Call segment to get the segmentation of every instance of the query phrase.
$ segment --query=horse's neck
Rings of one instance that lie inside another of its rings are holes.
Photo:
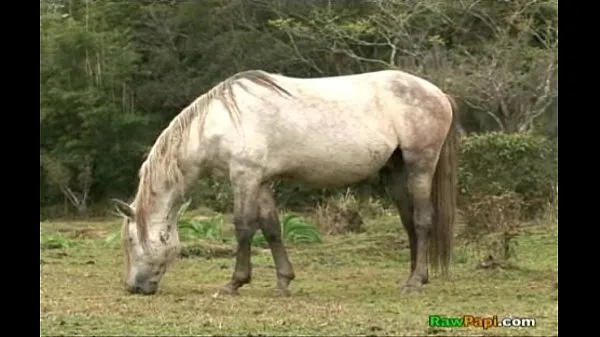
[[[187,131],[181,144],[179,161],[179,168],[181,172],[183,180],[182,193],[186,193],[196,182],[205,160],[201,160],[204,155],[201,146],[201,137],[199,125],[200,121],[199,115],[192,122],[188,131]]]
[[[183,197],[182,192],[174,186],[164,190],[162,193],[158,193],[153,197],[157,199],[153,203],[157,211],[153,213],[158,221],[162,220],[176,216],[177,212],[183,203]]]

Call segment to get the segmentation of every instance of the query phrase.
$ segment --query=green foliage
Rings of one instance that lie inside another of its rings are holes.
[[[556,145],[545,138],[531,134],[521,133],[510,134],[504,133],[489,133],[485,134],[476,134],[463,138],[460,146],[459,185],[461,195],[460,199],[463,206],[467,203],[472,202],[485,195],[501,195],[507,193],[516,193],[523,197],[524,207],[523,214],[528,217],[538,214],[549,203],[553,201],[558,172],[557,167],[558,151]]]
[[[209,219],[201,219],[187,218],[180,219],[178,224],[179,228],[179,233],[181,241],[188,241],[200,238],[214,240],[223,240],[222,231],[223,220],[222,217],[217,216]]]
[[[74,247],[80,244],[70,238],[58,232],[54,233],[40,233],[40,249],[62,249]]]
[[[321,235],[315,226],[302,217],[294,214],[288,214],[281,219],[282,234],[282,238],[285,243],[291,243],[295,244],[304,243],[322,243]],[[252,241],[252,245],[267,247],[267,242],[262,232],[257,232]]]

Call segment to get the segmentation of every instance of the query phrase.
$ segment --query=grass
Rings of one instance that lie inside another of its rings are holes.
[[[233,261],[232,257],[181,258],[165,275],[159,293],[153,296],[127,295],[121,282],[122,256],[118,241],[110,238],[120,225],[120,221],[84,223],[61,222],[41,224],[40,245],[40,335],[315,335],[556,335],[558,330],[557,313],[557,224],[541,224],[526,227],[518,238],[517,257],[514,269],[476,269],[478,255],[466,246],[457,246],[449,280],[433,275],[421,294],[399,294],[399,282],[404,282],[409,271],[406,235],[395,216],[383,215],[365,222],[366,233],[322,237],[319,243],[288,243],[289,252],[297,277],[291,286],[292,297],[284,298],[274,297],[275,271],[269,250],[256,247],[252,283],[240,289],[240,296],[212,298],[216,288],[224,284],[232,273]],[[472,315],[487,316],[514,316],[535,318],[537,325],[532,328],[461,328],[445,329],[428,327],[428,314],[452,316]],[[208,220],[222,225],[222,230],[207,241],[219,241],[219,245],[232,246],[232,229],[227,217],[216,216]],[[200,240],[192,237],[183,244],[190,245]]]

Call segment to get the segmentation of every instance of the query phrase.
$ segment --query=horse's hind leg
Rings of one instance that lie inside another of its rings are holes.
[[[402,152],[406,174],[406,184],[409,194],[412,199],[412,217],[416,239],[416,254],[414,267],[403,289],[404,291],[419,290],[422,284],[428,282],[428,262],[427,257],[429,245],[429,235],[432,228],[433,214],[433,206],[431,200],[432,184],[437,158],[431,153],[437,153],[434,151],[409,151],[405,150]]]
[[[414,271],[416,266],[417,248],[417,238],[413,218],[413,214],[414,210],[412,197],[408,189],[407,180],[408,175],[402,157],[401,151],[397,150],[390,159],[385,168],[381,170],[380,177],[388,195],[399,211],[401,221],[407,233],[409,241],[410,257],[410,267],[411,275]],[[422,283],[427,283],[428,279],[427,274]]]
[[[231,294],[237,294],[237,289],[245,284],[250,283],[251,279],[251,241],[258,227],[258,217],[259,213],[258,204],[258,198],[261,184],[260,175],[256,174],[246,167],[231,168],[230,177],[232,185],[234,200],[234,220],[235,234],[238,246],[237,248],[234,272],[231,279],[220,291]]]
[[[273,258],[277,274],[277,284],[276,295],[289,296],[288,284],[295,278],[294,272],[285,247],[282,241],[282,235],[281,228],[277,213],[275,200],[272,191],[268,185],[263,184],[260,190],[259,203],[259,225],[269,245]]]

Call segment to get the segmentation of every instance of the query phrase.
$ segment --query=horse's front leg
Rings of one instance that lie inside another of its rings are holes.
[[[274,262],[277,274],[277,282],[276,295],[287,296],[290,294],[288,288],[289,284],[295,277],[294,272],[285,247],[282,240],[282,235],[281,226],[278,217],[275,200],[273,195],[273,191],[267,185],[263,185],[260,190],[259,205],[259,225],[269,245]]]
[[[258,227],[258,199],[260,187],[260,181],[257,176],[250,174],[248,170],[241,169],[237,170],[232,170],[231,177],[234,199],[234,218],[235,234],[238,246],[237,248],[234,272],[230,281],[220,291],[235,295],[238,289],[245,284],[250,283],[251,279],[251,241]]]

